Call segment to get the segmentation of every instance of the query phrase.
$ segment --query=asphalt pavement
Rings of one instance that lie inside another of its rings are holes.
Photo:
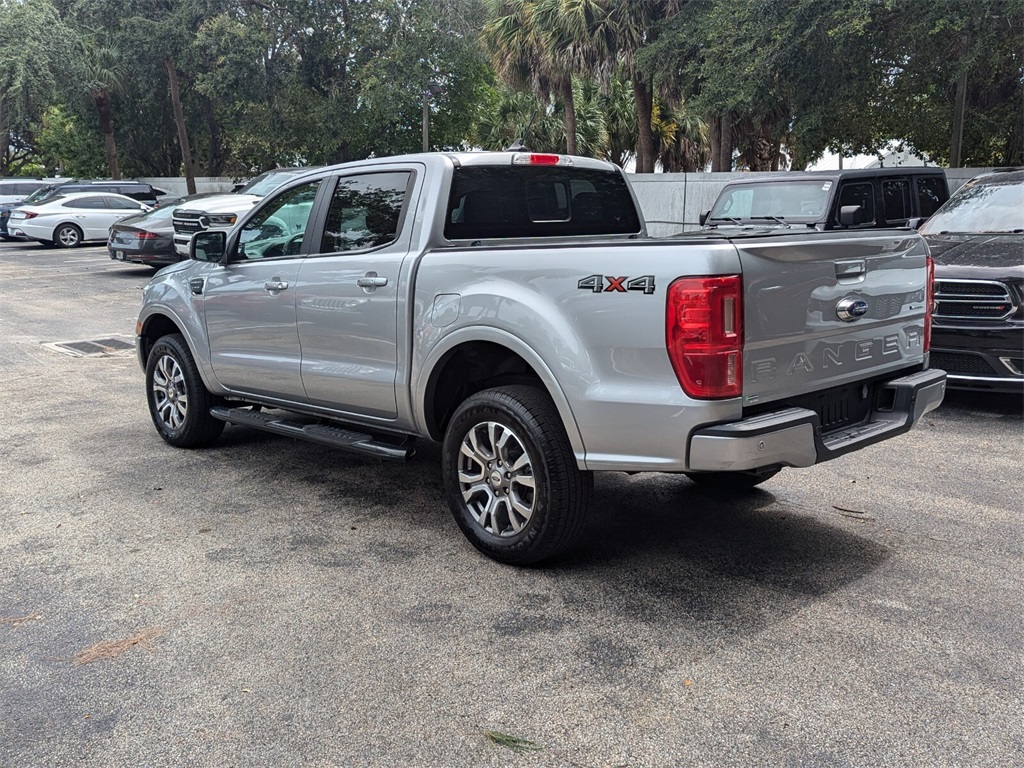
[[[103,248],[60,249],[0,242],[0,766],[1018,766],[1023,764],[1024,447],[1020,397],[956,393],[907,435],[813,468],[784,471],[757,491],[731,499],[700,490],[682,476],[599,474],[589,528],[581,547],[545,567],[518,570],[481,557],[460,534],[444,502],[437,447],[425,443],[409,465],[386,464],[234,426],[209,450],[176,450],[159,439],[147,413],[142,374],[131,350],[73,357],[61,342],[132,340],[141,291],[153,270],[110,261]]]

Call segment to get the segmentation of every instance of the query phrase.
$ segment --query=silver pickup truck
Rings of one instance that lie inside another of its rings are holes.
[[[190,259],[165,269],[146,287],[137,329],[137,348],[153,422],[164,441],[187,449],[211,443],[228,423],[316,442],[379,458],[406,460],[417,437],[442,442],[443,480],[455,520],[473,545],[492,558],[514,564],[534,563],[566,549],[584,527],[594,470],[680,472],[699,483],[731,489],[754,486],[786,467],[807,467],[904,432],[943,400],[945,373],[928,369],[932,268],[924,243],[912,229],[852,233],[774,230],[650,240],[630,186],[618,167],[590,159],[528,152],[417,154],[338,165],[298,177],[253,208],[231,232],[205,231],[192,238]]]

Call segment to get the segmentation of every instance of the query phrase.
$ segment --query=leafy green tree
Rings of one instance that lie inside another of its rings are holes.
[[[970,3],[890,0],[877,15],[873,29],[876,51],[876,64],[886,77],[876,112],[877,123],[892,137],[906,139],[915,150],[926,153],[932,160],[956,166],[1024,165],[1024,0],[974,0]]]
[[[0,175],[11,175],[24,167],[35,158],[35,138],[41,124],[41,116],[49,106],[59,101],[60,83],[68,77],[68,67],[73,58],[71,51],[72,36],[61,20],[55,6],[47,0],[26,0],[19,2],[0,0]]]
[[[98,132],[97,118],[94,114],[83,116],[63,106],[52,106],[42,116],[41,127],[38,133],[36,150],[44,165],[58,175],[82,178],[102,176],[106,168],[106,160],[96,139]]]

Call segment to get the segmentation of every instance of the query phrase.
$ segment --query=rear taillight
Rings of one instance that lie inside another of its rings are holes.
[[[24,212],[23,218],[26,220],[34,218],[38,216],[39,215],[38,213],[30,212]]]
[[[742,317],[742,281],[739,275],[676,279],[669,287],[666,320],[666,344],[672,366],[682,388],[690,397],[704,399],[738,397],[742,392],[742,356],[743,340]]]
[[[158,237],[158,235],[152,232],[143,231],[136,234],[139,240],[156,240]]]
[[[933,258],[929,256],[927,259],[926,312],[924,324],[924,351],[929,352],[932,334],[932,315],[935,310],[935,292],[934,263]]]

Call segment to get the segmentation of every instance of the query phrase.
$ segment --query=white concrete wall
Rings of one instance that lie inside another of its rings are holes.
[[[165,190],[170,196],[187,196],[187,185],[184,177],[146,177],[138,180],[149,183],[154,187]],[[230,192],[235,185],[233,179],[220,177],[195,177],[197,193],[211,193]]]

